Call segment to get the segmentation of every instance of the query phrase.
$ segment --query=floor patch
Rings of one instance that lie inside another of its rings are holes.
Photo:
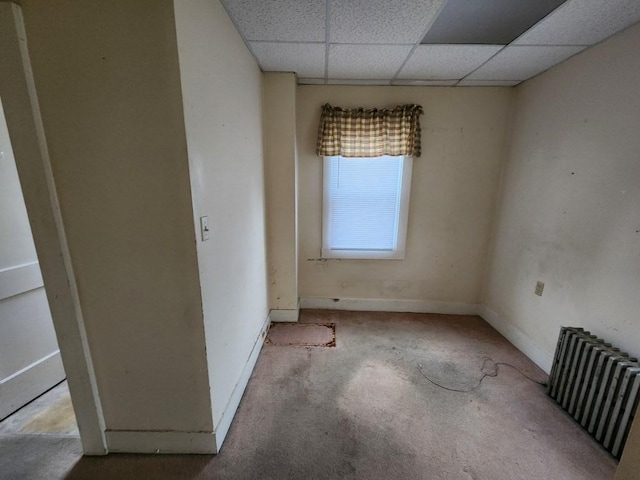
[[[336,347],[335,323],[325,324],[273,323],[270,328],[266,340],[266,345],[283,346],[306,346],[329,347]]]

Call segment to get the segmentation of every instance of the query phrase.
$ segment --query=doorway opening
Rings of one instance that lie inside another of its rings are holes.
[[[0,2],[0,68],[0,95],[6,128],[10,137],[15,167],[20,180],[23,199],[38,259],[24,263],[14,262],[10,271],[20,279],[0,279],[4,286],[13,288],[15,293],[6,297],[16,299],[26,292],[39,291],[50,311],[49,316],[59,345],[49,340],[36,356],[41,355],[36,362],[58,372],[60,383],[66,374],[76,420],[84,453],[92,455],[106,455],[105,427],[74,274],[68,247],[42,123],[28,49],[21,7],[15,3]],[[5,385],[31,364],[21,367],[13,366],[14,371],[6,375],[0,371],[0,377]],[[25,334],[27,349],[33,349],[41,337],[29,332]],[[0,337],[0,350],[4,349],[6,340]],[[40,325],[38,331],[49,329]],[[18,247],[29,244],[17,242]],[[23,252],[34,251],[28,247]],[[19,284],[26,281],[27,286]]]
[[[0,100],[0,435],[29,434],[79,435],[68,387],[36,251],[3,109]]]

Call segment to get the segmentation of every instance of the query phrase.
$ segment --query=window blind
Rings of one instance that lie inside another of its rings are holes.
[[[329,248],[333,250],[392,250],[396,248],[401,195],[403,156],[384,156],[376,158],[353,158],[331,157],[329,163]]]

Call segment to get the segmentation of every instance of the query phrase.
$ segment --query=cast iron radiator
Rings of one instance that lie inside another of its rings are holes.
[[[560,333],[547,388],[547,394],[553,398],[600,443],[617,458],[620,458],[638,404],[640,385],[640,364],[633,358],[581,328],[569,327],[562,327]]]

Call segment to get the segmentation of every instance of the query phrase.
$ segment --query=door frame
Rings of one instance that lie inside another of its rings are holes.
[[[14,3],[0,1],[0,43],[3,47],[0,51],[0,93],[10,138],[40,265],[49,304],[79,430],[84,453],[88,455],[103,455],[107,453],[104,419],[91,355],[88,342],[75,278],[56,190],[28,52],[26,34],[20,6]]]

